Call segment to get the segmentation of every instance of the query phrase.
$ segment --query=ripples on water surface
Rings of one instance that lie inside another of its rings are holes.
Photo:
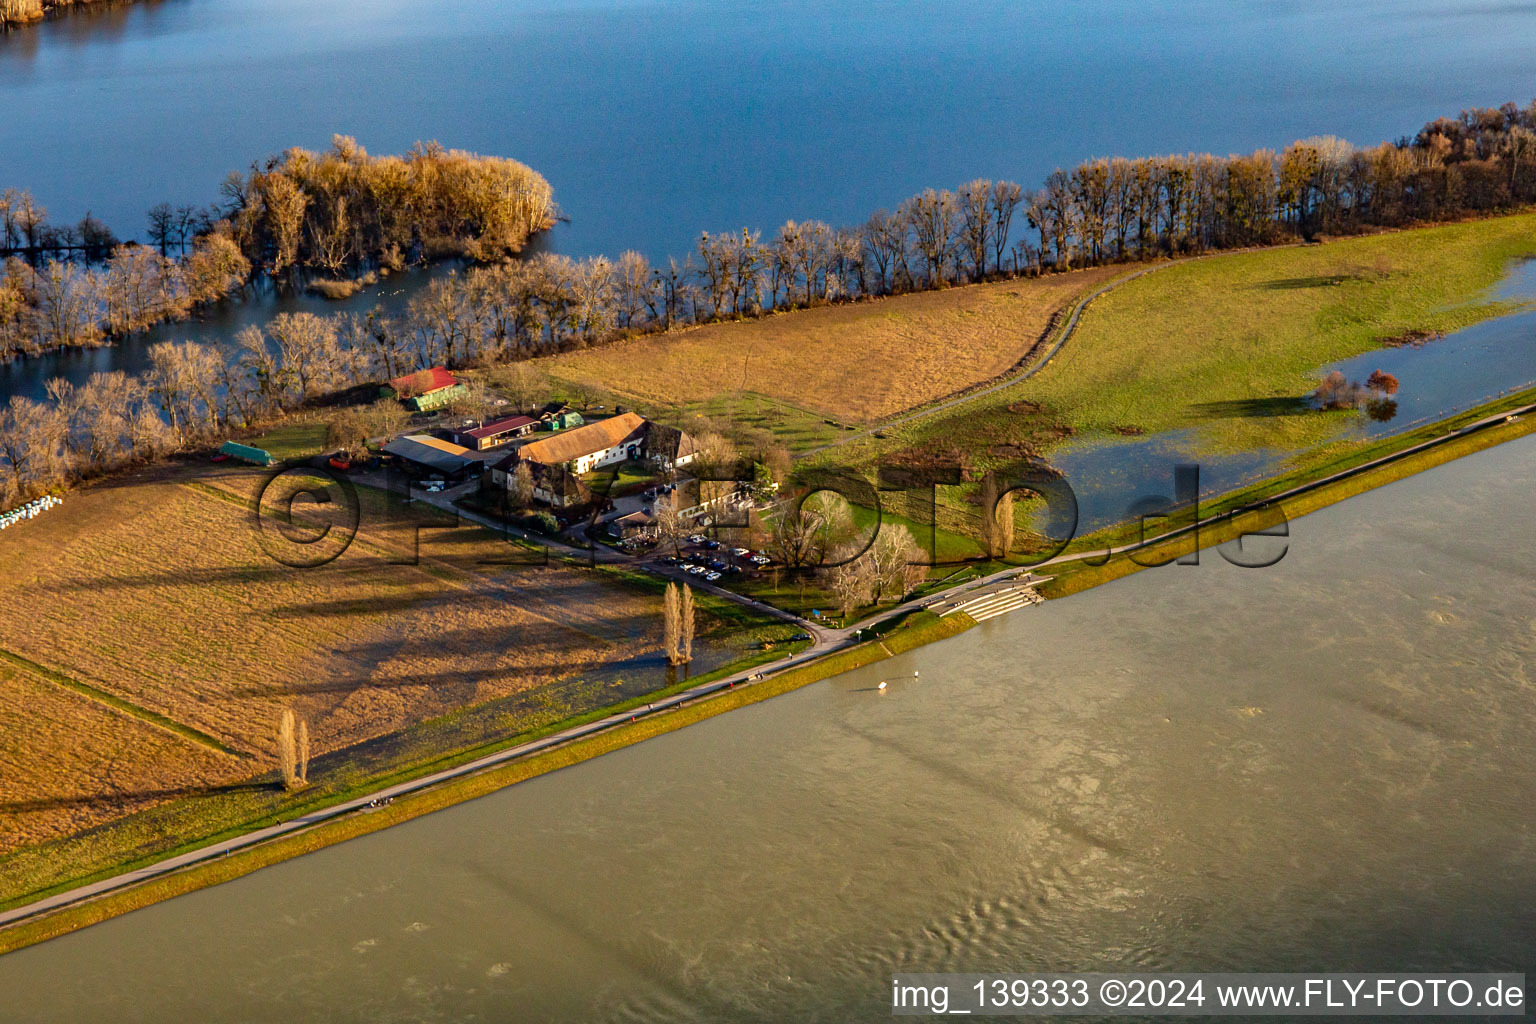
[[[882,1020],[893,970],[1164,969],[1527,969],[1536,957],[1536,849],[1531,796],[1535,789],[1536,530],[1528,499],[1536,485],[1536,439],[1524,439],[1365,495],[1293,523],[1290,554],[1272,570],[1235,570],[1208,552],[1203,565],[1147,572],[1088,593],[996,619],[958,638],[398,827],[0,959],[0,983],[14,1020]]]

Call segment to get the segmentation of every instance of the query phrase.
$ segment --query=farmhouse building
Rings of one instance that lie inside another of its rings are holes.
[[[626,515],[618,517],[609,522],[607,529],[610,536],[625,540],[652,540],[657,537],[658,525],[653,515],[643,511],[636,511]]]
[[[467,391],[445,367],[437,366],[393,379],[388,383],[388,392],[401,399],[408,408],[417,411],[428,411],[440,408],[465,395]]]
[[[684,464],[696,458],[694,442],[686,432],[651,422],[631,411],[527,442],[490,466],[487,473],[492,489],[507,490],[518,465],[526,461],[533,474],[535,499],[558,507],[590,500],[591,492],[579,478],[582,474],[627,460],[646,460],[663,470]]]
[[[549,466],[529,461],[534,500],[558,508],[586,504],[592,497],[591,491],[577,475],[559,466]],[[489,466],[488,474],[492,487],[503,492],[511,489],[512,477],[521,461],[517,452],[512,452]]]
[[[570,429],[524,445],[517,454],[524,460],[548,466],[559,466],[579,475],[600,467],[629,459],[639,458],[645,442],[647,422],[643,417],[631,412]]]
[[[693,437],[681,429],[653,422],[648,422],[643,452],[645,458],[660,469],[667,470],[687,464],[697,457],[697,449]]]
[[[455,436],[457,441],[468,449],[482,451],[494,448],[527,434],[539,426],[539,421],[531,417],[518,415],[486,423],[479,427],[460,431]]]

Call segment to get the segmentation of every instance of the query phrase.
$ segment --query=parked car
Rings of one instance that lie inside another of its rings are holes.
[[[661,558],[660,560],[663,564],[670,565],[677,565],[680,561],[677,557],[668,555]]]
[[[752,552],[748,549],[739,547],[732,550],[732,554],[738,558],[745,557],[749,557]]]
[[[812,638],[811,634],[803,632],[795,634],[791,637],[791,641],[804,641],[811,640]]]
[[[722,576],[721,572],[712,571],[704,574],[706,579],[711,582],[718,581]]]
[[[698,534],[688,535],[687,539],[690,543],[697,544],[705,544],[707,540],[705,536]]]
[[[723,571],[729,574],[736,574],[742,571],[741,567],[736,565],[730,565]]]
[[[705,540],[702,545],[709,550],[718,550],[721,546],[720,542],[713,540]]]
[[[702,574],[706,571],[702,566],[694,565],[690,565],[685,568],[688,573],[697,575]]]

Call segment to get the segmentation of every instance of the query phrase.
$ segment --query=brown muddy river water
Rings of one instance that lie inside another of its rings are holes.
[[[945,642],[392,829],[0,959],[5,1021],[324,1021],[885,1020],[892,971],[1531,969],[1536,962],[1536,624],[1535,437],[1483,453],[1293,522],[1289,554],[1271,570],[1239,570],[1208,553],[1199,567],[1170,567],[999,619]]]

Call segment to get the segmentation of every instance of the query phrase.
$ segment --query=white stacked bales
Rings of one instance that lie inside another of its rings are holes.
[[[7,512],[0,513],[0,530],[11,528],[35,517],[45,511],[62,504],[62,498],[50,495],[46,495]]]

